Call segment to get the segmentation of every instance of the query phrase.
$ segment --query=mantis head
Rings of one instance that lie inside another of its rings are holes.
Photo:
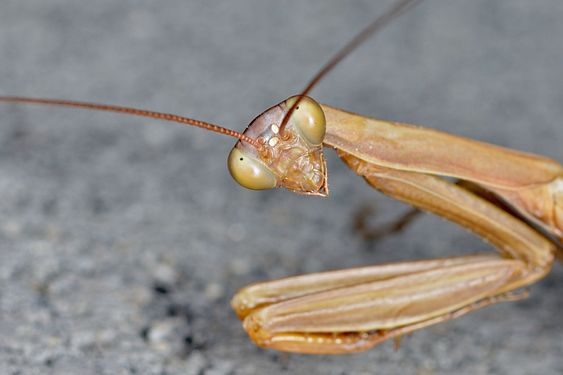
[[[326,123],[324,114],[320,105],[309,97],[294,96],[270,108],[254,119],[242,134],[256,141],[257,145],[251,144],[242,140],[238,141],[228,157],[228,168],[235,181],[244,187],[255,190],[259,190],[283,187],[300,194],[323,196],[328,196],[327,171],[322,146],[326,130]]]

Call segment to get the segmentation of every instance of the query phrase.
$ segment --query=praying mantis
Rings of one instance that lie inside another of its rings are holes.
[[[282,102],[257,118],[252,124],[262,127],[257,135],[249,135],[256,126],[250,128],[230,156],[231,172],[244,185],[257,188],[240,170],[256,170],[269,163],[262,160],[289,141],[299,140],[301,155],[314,155],[313,166],[303,165],[315,173],[305,182],[292,180],[289,189],[307,194],[327,195],[327,177],[320,144],[336,149],[340,157],[358,174],[387,194],[465,225],[497,246],[502,256],[482,255],[385,265],[311,275],[258,284],[242,290],[233,300],[233,306],[254,341],[263,346],[282,350],[312,353],[340,353],[364,350],[380,342],[426,326],[450,319],[493,303],[520,298],[513,290],[537,281],[549,271],[556,249],[552,243],[515,214],[561,239],[562,221],[561,202],[563,172],[559,164],[549,160],[411,126],[370,119],[317,103],[305,97],[298,105],[296,99]],[[472,190],[434,177],[436,175],[449,176],[479,185],[493,192],[517,211],[509,214]],[[258,188],[286,186],[288,181],[281,171],[269,175],[265,170],[266,182],[260,181]],[[296,112],[284,130],[282,123],[294,104]],[[3,101],[26,102],[26,98],[4,97]],[[299,127],[300,123],[312,125],[310,132]],[[236,160],[258,164],[235,166]],[[316,126],[326,122],[325,132]],[[297,121],[303,112],[305,120]],[[418,301],[411,310],[412,301]],[[261,144],[255,144],[261,136]]]

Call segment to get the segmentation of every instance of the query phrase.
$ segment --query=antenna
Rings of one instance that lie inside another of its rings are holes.
[[[402,0],[397,2],[383,14],[375,19],[375,20],[349,42],[332,57],[317,73],[311,80],[305,88],[299,95],[298,99],[294,103],[284,117],[280,126],[280,133],[283,131],[290,117],[304,96],[306,96],[316,85],[324,77],[347,56],[360,45],[377,32],[382,30],[389,22],[398,17],[422,0]]]
[[[260,147],[257,141],[239,132],[213,124],[198,120],[177,115],[114,105],[100,104],[85,102],[56,99],[36,98],[12,96],[0,96],[0,102],[8,103],[31,104],[70,107],[109,112],[123,113],[141,117],[145,117],[193,126],[240,139],[240,140],[251,144],[256,147]]]

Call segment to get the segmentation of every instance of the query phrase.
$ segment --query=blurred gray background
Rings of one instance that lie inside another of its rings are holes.
[[[229,305],[230,296],[247,283],[289,275],[389,261],[467,254],[490,248],[464,230],[427,214],[401,234],[370,245],[351,231],[355,213],[364,205],[376,208],[375,225],[391,220],[407,208],[371,190],[329,151],[331,197],[325,199],[301,197],[285,191],[251,192],[238,187],[229,176],[224,162],[235,140],[199,130],[132,117],[77,110],[0,105],[0,374],[451,374],[563,374],[563,267],[558,263],[547,278],[533,287],[530,300],[495,306],[451,322],[420,331],[405,339],[397,352],[389,342],[365,353],[337,357],[288,355],[256,348],[247,338]],[[391,2],[387,1],[146,1],[3,0],[0,4],[0,93],[97,101],[182,114],[240,130],[266,108],[299,91],[327,59]],[[319,101],[362,114],[422,125],[563,160],[563,2],[556,0],[453,1],[426,0],[352,55],[312,92]]]

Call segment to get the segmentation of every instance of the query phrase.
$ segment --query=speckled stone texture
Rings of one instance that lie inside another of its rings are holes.
[[[496,306],[406,337],[397,352],[389,342],[366,353],[336,357],[289,355],[258,349],[249,342],[228,303],[238,288],[256,281],[309,272],[382,262],[454,255],[490,250],[488,246],[462,229],[426,214],[402,234],[369,245],[351,231],[354,215],[363,206],[376,207],[374,225],[385,223],[407,209],[372,190],[328,152],[331,195],[326,199],[302,197],[284,191],[252,192],[238,188],[227,173],[225,159],[235,140],[182,126],[124,116],[76,110],[0,105],[0,375],[58,374],[405,374],[563,374],[563,267],[559,263],[545,280],[532,287],[529,300]],[[0,4],[0,93],[79,99],[134,106],[191,116],[240,130],[266,108],[299,91],[326,59],[385,8],[389,1],[150,1],[3,0]],[[362,114],[418,124],[563,160],[563,2],[556,0],[451,1],[427,0],[357,51],[320,84],[313,94],[319,101]]]

